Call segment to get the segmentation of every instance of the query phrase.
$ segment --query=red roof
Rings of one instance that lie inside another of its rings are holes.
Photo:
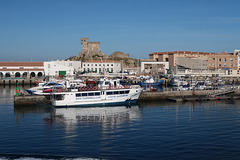
[[[43,62],[0,62],[0,66],[3,67],[36,67],[34,66],[43,67],[44,66]]]
[[[215,53],[198,52],[186,51],[185,51],[175,51],[171,52],[155,52],[148,55],[152,55],[167,54],[217,54]]]
[[[37,68],[39,69],[0,69],[0,71],[44,71],[43,67],[42,69]]]

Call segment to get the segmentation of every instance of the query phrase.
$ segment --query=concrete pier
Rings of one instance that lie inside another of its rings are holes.
[[[14,106],[25,105],[33,105],[50,104],[50,100],[48,100],[45,96],[41,95],[23,95],[19,96],[14,96]]]
[[[224,93],[224,90],[198,90],[194,92],[195,91],[170,91],[158,92],[160,91],[152,92],[148,92],[146,91],[142,92],[142,93],[139,98],[139,101],[147,101],[152,100],[156,101],[160,100],[177,99],[186,99],[195,98],[197,99],[205,97],[213,97],[210,99],[216,99],[216,96],[213,95],[217,95],[217,97],[228,96],[226,97],[240,96],[240,90],[238,89],[237,89],[233,92],[226,95],[220,93]]]

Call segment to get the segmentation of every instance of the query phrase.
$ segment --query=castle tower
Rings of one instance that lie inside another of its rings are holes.
[[[88,38],[81,38],[82,52],[85,54],[88,50]]]
[[[107,55],[106,55],[100,51],[100,42],[89,42],[89,39],[87,38],[81,38],[82,52],[79,53],[78,57],[84,57],[85,60],[90,60],[96,57],[97,54],[99,58],[100,57],[104,57],[102,58],[105,59],[107,58]]]

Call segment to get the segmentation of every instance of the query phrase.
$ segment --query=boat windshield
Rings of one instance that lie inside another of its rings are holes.
[[[57,94],[56,95],[55,94],[53,98],[55,99],[53,100],[63,100],[65,96],[65,94]]]

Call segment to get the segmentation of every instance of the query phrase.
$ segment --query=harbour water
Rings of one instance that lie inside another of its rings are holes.
[[[185,103],[165,102],[143,102],[137,105],[133,106],[99,107],[79,108],[55,108],[49,105],[17,107],[13,106],[13,97],[15,90],[15,86],[0,86],[0,159],[105,159],[168,159],[172,160],[213,159],[235,160],[240,159],[240,100],[232,101],[189,102]],[[24,87],[20,87],[20,91],[24,91]]]

